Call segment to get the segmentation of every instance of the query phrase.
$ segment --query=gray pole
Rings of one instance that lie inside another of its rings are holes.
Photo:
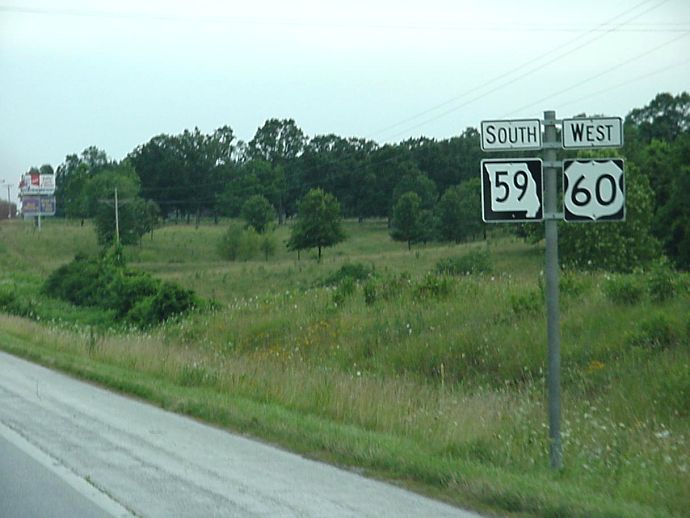
[[[115,193],[114,191],[115,199],[115,212],[116,234],[116,244],[119,244],[119,218],[118,203],[118,199],[117,188],[115,188]]]
[[[8,183],[7,187],[8,193],[8,220],[11,219],[12,215],[12,207],[10,195],[10,186]]]
[[[560,373],[560,339],[559,316],[559,294],[558,233],[557,198],[557,177],[559,169],[555,165],[557,153],[555,148],[558,143],[556,128],[556,116],[555,111],[544,111],[544,118],[545,133],[544,138],[545,180],[545,230],[546,262],[545,266],[547,323],[548,363],[547,379],[548,383],[548,401],[550,452],[550,463],[552,469],[560,470],[563,466],[563,460],[560,428],[561,416]]]

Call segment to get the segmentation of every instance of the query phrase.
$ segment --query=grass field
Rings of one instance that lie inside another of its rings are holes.
[[[98,253],[92,227],[50,219],[39,234],[29,223],[4,221],[0,227],[0,289],[11,291],[24,317],[0,313],[0,348],[220,425],[274,442],[309,456],[352,467],[453,503],[502,516],[689,516],[690,500],[690,283],[686,275],[654,272],[625,276],[563,272],[561,286],[564,470],[555,474],[548,467],[544,372],[546,355],[541,272],[544,249],[495,232],[488,241],[452,246],[431,244],[408,251],[406,245],[389,240],[384,222],[346,223],[347,241],[327,250],[321,263],[305,253],[300,260],[281,245],[269,261],[226,262],[215,251],[225,225],[169,225],[127,250],[128,264],[176,282],[220,303],[217,311],[198,313],[146,333],[111,325],[109,315],[97,309],[79,309],[41,295],[40,287],[47,274],[79,252]],[[466,254],[472,250],[487,251],[493,269],[489,273],[452,277],[436,274],[437,261]],[[358,263],[375,272],[372,280],[323,284],[344,265]],[[287,227],[276,229],[279,243],[287,239]]]

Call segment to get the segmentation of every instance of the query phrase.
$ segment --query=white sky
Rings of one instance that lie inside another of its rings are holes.
[[[648,103],[659,92],[679,93],[690,89],[690,0],[573,0],[561,1],[459,0],[236,1],[110,0],[0,0],[0,198],[8,196],[3,182],[10,183],[14,200],[20,175],[33,166],[61,164],[65,156],[95,144],[117,160],[159,133],[175,134],[197,125],[204,133],[226,124],[247,142],[268,117],[291,118],[310,136],[327,133],[370,138],[380,142],[397,142],[411,136],[449,138],[485,119],[543,116],[543,111],[553,109],[562,117],[584,112],[621,116]]]

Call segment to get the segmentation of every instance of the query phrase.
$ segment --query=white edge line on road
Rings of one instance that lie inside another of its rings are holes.
[[[132,512],[84,478],[75,473],[61,462],[31,443],[20,434],[0,421],[0,435],[9,442],[59,477],[79,493],[108,513],[115,517],[123,518],[136,516]]]

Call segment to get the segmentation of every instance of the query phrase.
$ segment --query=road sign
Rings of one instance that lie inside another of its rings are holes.
[[[482,217],[484,222],[520,222],[539,221],[543,220],[543,176],[541,159],[525,159],[514,158],[510,159],[489,159],[481,161],[482,211]]]
[[[564,206],[564,220],[569,221],[623,221],[625,217],[625,197],[624,164],[622,159],[603,159],[601,160],[564,160],[563,165]]]
[[[56,200],[54,196],[22,196],[22,214],[25,216],[53,216],[56,212]]]
[[[55,191],[54,175],[50,174],[30,173],[26,173],[23,177],[20,183],[20,190],[22,194],[33,195],[52,195]]]
[[[562,145],[564,149],[614,148],[623,146],[623,125],[621,117],[603,118],[598,118],[586,118],[564,119],[562,122]]]
[[[542,145],[541,123],[539,119],[526,119],[522,120],[513,120],[481,121],[481,148],[485,151],[516,150],[534,150],[541,149]]]

